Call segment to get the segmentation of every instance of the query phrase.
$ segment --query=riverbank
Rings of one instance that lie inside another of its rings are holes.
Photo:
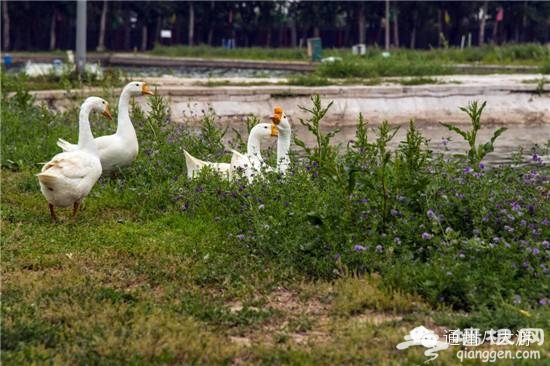
[[[359,112],[375,124],[387,119],[397,124],[407,123],[411,118],[421,123],[444,121],[455,123],[468,123],[467,116],[456,107],[475,99],[488,101],[485,116],[487,123],[521,124],[550,124],[550,84],[540,75],[507,75],[467,76],[459,75],[435,77],[436,84],[415,85],[405,86],[400,84],[402,79],[388,78],[382,79],[380,85],[346,85],[314,87],[279,85],[286,79],[207,79],[214,84],[218,83],[223,86],[212,87],[199,85],[204,79],[177,78],[170,76],[145,78],[162,96],[166,96],[169,100],[173,120],[177,121],[193,115],[199,115],[209,109],[222,118],[231,118],[249,115],[266,117],[275,105],[284,105],[288,115],[297,120],[304,117],[304,113],[298,106],[308,104],[311,95],[318,94],[325,100],[335,102],[326,117],[328,125],[343,126],[355,124]],[[56,110],[62,110],[72,104],[72,97],[101,93],[103,88],[91,88],[82,90],[48,90],[31,92],[36,98],[38,103],[45,101]],[[261,81],[267,85],[253,85]],[[232,83],[243,83],[240,85],[229,85]],[[146,102],[138,98],[139,103]]]
[[[159,55],[137,52],[118,52],[114,53],[90,52],[87,56],[87,61],[100,63],[107,66],[120,67],[192,67],[219,68],[242,68],[246,69],[279,70],[302,72],[314,72],[318,65],[307,61],[295,60],[285,60],[269,59],[265,60],[251,59],[239,59],[219,57],[190,57]],[[482,74],[499,72],[504,73],[533,73],[538,71],[539,67],[528,62],[510,64],[467,62],[454,62],[450,59],[441,61],[442,65],[452,72]],[[16,52],[4,53],[2,55],[2,65],[5,62],[3,56],[9,54],[13,63],[38,62],[50,63],[57,59],[63,59],[67,56],[62,52],[42,52],[38,53]],[[329,51],[328,54],[340,55],[342,51],[334,53]],[[395,59],[389,58],[386,62],[391,63]]]

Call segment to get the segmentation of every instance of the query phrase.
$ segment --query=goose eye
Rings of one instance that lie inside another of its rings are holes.
[[[138,87],[139,87],[139,84],[136,83],[135,85]]]

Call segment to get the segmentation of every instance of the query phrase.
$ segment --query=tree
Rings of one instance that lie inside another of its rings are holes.
[[[2,9],[3,31],[3,49],[4,51],[9,50],[10,46],[10,20],[8,10],[8,2],[6,1],[2,1]]]
[[[390,2],[391,1],[387,0],[385,2],[385,50],[388,51],[390,47]]]
[[[480,13],[480,17],[479,22],[480,20],[479,36],[478,43],[480,47],[484,44],[486,20],[488,7],[488,1],[486,0],[483,4],[482,10]]]
[[[104,39],[105,41],[106,24],[108,8],[108,1],[104,0],[103,3],[100,21],[100,27],[99,32],[98,45],[96,49],[97,51],[101,52],[105,50],[105,46]]]
[[[189,12],[188,31],[188,38],[189,46],[193,46],[194,44],[194,30],[195,16],[193,2],[191,1],[190,0],[188,4],[189,8]]]
[[[365,3],[362,1],[358,3],[357,15],[358,21],[358,43],[361,44],[365,44]]]

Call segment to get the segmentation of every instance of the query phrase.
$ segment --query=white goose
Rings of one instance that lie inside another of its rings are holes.
[[[81,202],[88,194],[101,175],[102,169],[98,150],[91,131],[89,120],[89,115],[92,110],[99,111],[109,118],[112,118],[109,112],[108,103],[103,99],[96,97],[88,97],[81,107],[79,117],[79,133],[78,144],[73,151],[60,153],[56,155],[42,167],[41,173],[37,174],[41,190],[48,202],[51,216],[53,221],[57,221],[55,207],[65,207],[73,205],[73,217],[75,217]]]
[[[133,81],[126,85],[123,89],[119,98],[118,111],[118,123],[116,133],[112,135],[102,136],[95,139],[99,153],[103,171],[105,173],[110,173],[118,167],[122,167],[130,165],[135,159],[138,153],[138,142],[135,130],[129,116],[129,104],[131,96],[134,96],[146,94],[153,95],[147,84],[143,82],[137,82]],[[72,151],[77,149],[77,145],[72,144],[60,138],[56,144],[65,151]]]
[[[291,126],[288,119],[286,115],[283,111],[281,107],[275,107],[274,116],[272,116],[273,123],[277,125],[279,133],[277,144],[277,169],[280,173],[284,175],[290,165],[290,160],[289,155],[291,140]]]
[[[247,157],[248,155],[256,157],[254,161],[258,158],[262,163],[263,161],[260,154],[261,142],[262,139],[272,136],[273,137],[277,136],[277,129],[274,124],[264,123],[259,123],[251,129],[247,145],[247,155],[243,155],[233,150],[234,155],[237,154],[240,156]],[[203,161],[194,157],[184,150],[186,161],[188,177],[192,178],[199,173],[202,168],[207,166],[220,173],[227,178],[231,178],[232,170],[232,164],[228,163],[216,163]],[[239,163],[238,166],[244,166],[245,163]]]
[[[277,145],[277,167],[278,171],[284,174],[288,168],[290,161],[288,156],[290,147],[291,137],[291,128],[288,119],[280,107],[275,107],[275,111],[272,117],[272,136],[278,136]],[[261,170],[268,171],[274,171],[271,167],[267,166],[263,160],[260,153],[260,146],[251,153],[249,147],[249,152],[245,155],[233,150],[233,154],[231,162],[231,169],[233,173],[239,170],[243,171],[249,182],[252,182],[254,178],[257,174],[261,174]]]

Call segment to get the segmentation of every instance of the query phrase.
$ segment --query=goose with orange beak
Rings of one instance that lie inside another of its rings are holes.
[[[150,95],[155,95],[145,82],[133,81],[126,85],[123,89],[119,98],[117,130],[115,134],[99,137],[95,139],[104,173],[110,173],[119,168],[128,166],[134,161],[137,156],[139,148],[137,136],[129,115],[129,105],[131,96]],[[68,142],[60,138],[56,144],[67,152],[77,150],[77,145]]]
[[[270,136],[277,137],[277,170],[282,173],[286,172],[289,164],[288,154],[289,154],[291,131],[290,125],[287,117],[281,107],[275,107],[274,113],[271,117],[271,132]],[[273,168],[267,166],[262,158],[259,149],[253,150],[250,154],[250,147],[247,154],[241,154],[234,150],[231,164],[232,174],[238,171],[242,171],[250,183],[257,177],[261,175],[264,171],[273,171]]]
[[[91,111],[97,111],[110,118],[108,103],[103,99],[96,97],[88,97],[81,107],[79,118],[79,133],[78,144],[73,151],[56,154],[49,162],[45,163],[40,173],[37,175],[41,190],[49,205],[52,221],[57,221],[55,207],[62,207],[73,206],[73,218],[77,214],[80,203],[89,193],[101,175],[102,168],[97,147],[90,128],[89,115]]]

